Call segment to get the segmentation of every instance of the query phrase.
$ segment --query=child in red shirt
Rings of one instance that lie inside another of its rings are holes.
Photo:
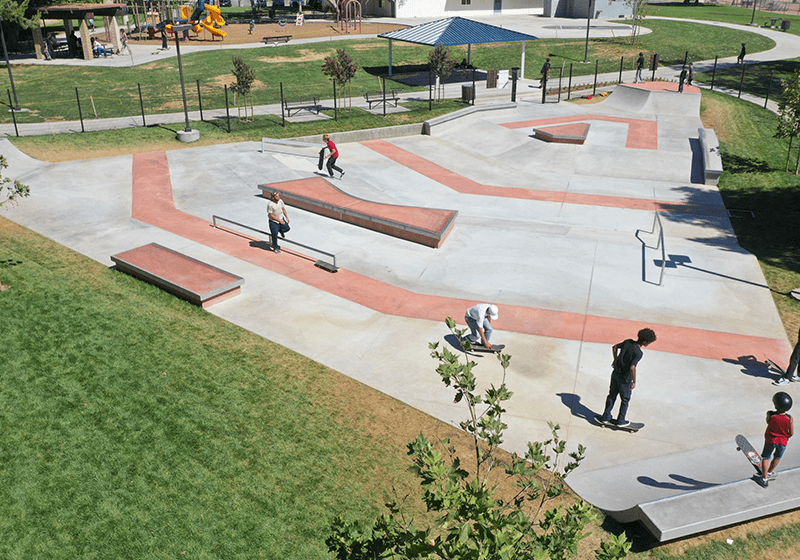
[[[773,403],[776,410],[767,412],[767,427],[765,433],[765,445],[762,453],[761,478],[755,478],[763,487],[768,487],[768,479],[773,479],[777,477],[775,470],[778,465],[788,443],[788,439],[794,435],[793,418],[787,413],[792,405],[792,397],[784,392],[778,392],[773,397]],[[774,458],[770,460],[774,451]]]

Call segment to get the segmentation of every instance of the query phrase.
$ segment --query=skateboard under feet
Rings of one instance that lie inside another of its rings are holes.
[[[646,425],[644,423],[630,422],[623,426],[619,426],[615,423],[611,422],[606,423],[601,420],[599,415],[595,415],[595,419],[600,425],[602,427],[629,432],[630,433],[636,433]]]

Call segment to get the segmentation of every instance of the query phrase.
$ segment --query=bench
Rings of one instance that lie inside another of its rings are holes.
[[[364,94],[364,97],[370,109],[372,109],[373,105],[384,103],[384,92],[369,92]],[[385,93],[385,101],[392,104],[395,108],[398,106],[399,97],[398,94],[400,90],[392,89]]]
[[[317,96],[298,98],[291,100],[283,99],[283,108],[286,110],[288,118],[292,116],[292,110],[296,114],[302,110],[307,110],[319,114],[321,107],[319,103],[319,99]]]
[[[285,35],[283,36],[271,36],[263,37],[262,41],[266,44],[272,44],[276,45],[280,43],[288,43],[292,36],[290,35]]]
[[[723,167],[719,142],[713,129],[698,128],[699,140],[703,158],[703,170],[704,184],[709,185],[718,185],[720,177],[723,171]]]
[[[151,243],[110,257],[117,269],[161,288],[179,297],[204,308],[240,293],[244,279],[218,268],[154,243]]]

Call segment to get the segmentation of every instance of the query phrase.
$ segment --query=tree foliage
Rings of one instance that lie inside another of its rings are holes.
[[[2,176],[2,171],[9,167],[7,160],[4,155],[0,155],[0,207],[7,203],[16,203],[19,198],[28,197],[30,193],[29,187],[16,180],[12,180],[11,178]]]
[[[247,96],[251,91],[253,83],[255,79],[255,70],[240,58],[234,55],[232,58],[234,68],[233,73],[236,78],[236,83],[229,87],[237,97],[237,107],[241,112],[241,105],[238,101],[238,96],[241,95],[244,102],[245,118],[247,118]],[[252,116],[254,112],[251,99],[250,107]]]
[[[796,70],[790,78],[783,80],[783,101],[779,108],[779,115],[780,119],[776,133],[776,137],[783,138],[789,138],[789,145],[787,153],[786,168],[787,172],[789,169],[789,160],[794,138],[800,135],[800,70]],[[800,152],[798,152],[798,157],[795,170],[795,174],[800,174]]]
[[[644,9],[647,3],[646,0],[625,0],[625,4],[631,7],[632,11],[631,17],[632,21],[631,28],[631,45],[635,45],[637,36],[639,35],[641,24],[644,19]]]
[[[337,49],[334,57],[329,56],[325,58],[322,70],[325,75],[331,77],[337,86],[342,87],[349,83],[354,77],[358,69],[358,67],[348,53],[343,49]]]
[[[429,345],[432,357],[438,361],[437,372],[446,386],[454,389],[456,403],[464,403],[469,415],[459,426],[473,437],[475,467],[472,474],[462,466],[462,460],[447,439],[435,445],[422,434],[407,445],[412,462],[410,469],[419,478],[422,489],[421,499],[434,520],[426,526],[417,526],[405,511],[404,501],[386,503],[388,511],[370,524],[338,517],[332,522],[332,532],[325,542],[339,560],[362,560],[382,558],[458,560],[469,559],[494,560],[561,560],[574,557],[586,526],[596,516],[586,502],[544,510],[546,502],[562,494],[565,489],[564,479],[583,459],[585,449],[581,445],[576,452],[566,453],[566,442],[558,436],[559,426],[550,424],[552,437],[544,442],[528,443],[524,456],[513,454],[505,462],[499,450],[507,425],[503,422],[504,404],[513,394],[505,384],[505,374],[512,356],[496,354],[503,370],[503,381],[498,387],[490,386],[482,395],[477,392],[477,379],[472,371],[477,364],[469,360],[470,343],[464,342],[463,356],[433,343]],[[630,546],[623,534],[603,543],[596,553],[598,560],[613,560],[625,557]],[[498,488],[506,479],[515,482],[517,492],[507,500],[498,497]],[[462,339],[465,333],[449,316],[446,322],[452,334]]]
[[[26,29],[30,29],[38,26],[40,21],[40,15],[31,8],[32,15],[29,17],[25,17],[29,7],[29,0],[0,0],[0,14],[4,21],[18,25],[22,28]],[[40,2],[35,5],[42,5]]]
[[[437,44],[428,54],[429,65],[431,73],[437,77],[440,86],[437,91],[437,99],[444,99],[444,82],[459,62],[454,58],[450,59],[450,53],[449,48],[441,44]]]

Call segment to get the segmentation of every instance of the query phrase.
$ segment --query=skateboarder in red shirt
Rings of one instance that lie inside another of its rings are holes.
[[[769,479],[778,478],[775,469],[779,463],[784,452],[789,439],[794,433],[793,418],[787,413],[793,404],[791,396],[784,392],[778,392],[773,397],[773,403],[776,410],[767,412],[767,427],[765,433],[765,442],[762,454],[762,463],[761,467],[762,477],[756,477],[756,481],[763,487],[767,487]],[[774,458],[770,459],[774,451]]]

